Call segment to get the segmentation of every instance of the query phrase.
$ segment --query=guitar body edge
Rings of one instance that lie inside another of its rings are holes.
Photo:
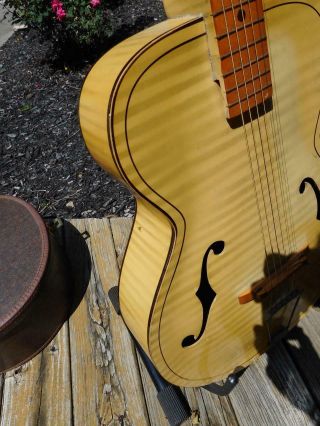
[[[266,257],[272,250],[263,246],[258,210],[263,210],[262,201],[256,201],[243,129],[231,130],[226,123],[222,96],[218,85],[213,82],[206,29],[204,19],[187,17],[168,20],[136,35],[107,53],[94,67],[84,85],[80,113],[82,131],[90,152],[99,164],[124,182],[136,194],[137,211],[120,278],[120,305],[124,320],[164,378],[180,386],[200,386],[225,377],[238,368],[245,367],[268,348],[268,331],[265,326],[265,316],[276,307],[272,301],[268,308],[255,302],[240,306],[238,296],[264,275]],[[288,246],[286,241],[276,254],[283,257],[307,245],[318,258],[320,227],[314,210],[315,198],[311,190],[299,193],[301,182],[310,177],[320,183],[319,159],[314,150],[314,138],[319,110],[318,84],[316,79],[320,66],[318,58],[313,61],[313,52],[318,44],[319,17],[314,6],[296,2],[278,2],[266,1],[269,42],[275,74],[273,83],[277,93],[285,151],[288,155],[289,195],[279,201],[284,204],[291,196],[293,206],[291,214],[297,236],[295,243]],[[300,316],[320,296],[315,277],[320,275],[316,265],[313,271],[301,269],[301,275],[311,277],[290,323],[295,326]],[[293,302],[280,309],[272,322],[272,327],[279,331],[292,311]],[[285,205],[276,211],[275,227],[285,229]],[[197,292],[206,269],[209,285],[200,304]],[[250,129],[249,142],[252,146],[260,131],[255,121]],[[276,125],[272,113],[266,116],[266,132]],[[204,322],[204,309],[206,296],[212,299]],[[300,24],[309,21],[307,33]],[[273,175],[271,160],[266,173]],[[275,184],[272,195],[277,198],[278,190]],[[278,186],[282,185],[281,177],[276,174]],[[272,139],[270,157],[276,156],[273,151]],[[270,220],[271,214],[266,210],[266,220]]]
[[[148,331],[150,315],[163,273],[164,266],[168,261],[173,249],[178,226],[170,216],[158,207],[142,193],[144,184],[140,178],[132,163],[127,163],[130,156],[127,151],[121,154],[118,139],[122,140],[122,136],[117,136],[118,126],[125,122],[125,110],[121,102],[121,94],[119,88],[127,90],[126,86],[127,82],[132,85],[135,81],[126,73],[133,68],[137,58],[141,58],[144,52],[163,40],[181,27],[188,26],[195,18],[182,18],[170,19],[133,36],[109,51],[94,65],[85,80],[81,93],[79,105],[79,114],[81,131],[88,150],[98,164],[117,179],[122,181],[134,194],[136,198],[136,213],[119,280],[120,305],[123,318],[128,327],[145,351],[149,354],[148,343]]]

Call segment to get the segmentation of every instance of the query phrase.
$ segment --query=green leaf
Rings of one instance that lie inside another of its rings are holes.
[[[22,112],[26,112],[29,111],[32,107],[30,104],[24,104],[18,109]]]

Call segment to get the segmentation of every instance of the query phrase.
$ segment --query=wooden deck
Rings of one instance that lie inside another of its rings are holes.
[[[70,319],[46,349],[27,364],[0,377],[1,413],[0,426],[27,425],[79,425],[164,426],[168,424],[159,406],[154,388],[132,346],[132,342],[120,318],[115,314],[106,296],[108,289],[117,284],[120,265],[122,261],[131,225],[130,219],[113,218],[73,220],[73,224],[80,232],[87,231],[90,236],[87,241],[91,256],[92,267],[89,285],[84,298]],[[319,408],[320,404],[320,314],[312,310],[302,322],[300,327],[293,331],[289,339],[264,355],[243,374],[237,387],[226,397],[219,397],[200,389],[185,389],[194,416],[183,425],[204,425],[297,426],[320,424]]]

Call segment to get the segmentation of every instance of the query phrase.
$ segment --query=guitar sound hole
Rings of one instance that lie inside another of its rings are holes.
[[[225,245],[225,242],[223,241],[216,241],[213,246],[213,251],[215,255],[218,255],[222,253],[224,249]]]
[[[225,241],[219,240],[210,245],[206,251],[203,259],[202,264],[200,283],[196,295],[200,302],[202,306],[202,325],[198,336],[190,335],[186,336],[181,343],[182,347],[188,347],[196,343],[202,336],[204,332],[206,327],[209,314],[212,304],[216,296],[216,292],[212,288],[208,278],[207,271],[207,264],[209,253],[212,251],[214,255],[218,255],[222,253],[225,247]]]
[[[241,8],[238,12],[237,17],[239,21],[243,22],[245,20],[246,16],[246,12],[242,9]]]
[[[300,185],[299,190],[300,193],[303,194],[306,188],[306,184],[310,184],[309,185],[313,190],[314,191],[317,203],[317,217],[316,215],[317,220],[320,220],[320,190],[318,186],[314,180],[310,177],[304,178]]]

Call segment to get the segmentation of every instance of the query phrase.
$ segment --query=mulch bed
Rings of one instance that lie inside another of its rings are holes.
[[[0,50],[0,193],[21,197],[32,204],[44,217],[59,216],[67,218],[78,217],[99,217],[114,215],[130,217],[134,215],[134,200],[126,188],[98,167],[86,149],[80,133],[77,111],[80,91],[84,79],[93,62],[78,64],[76,69],[69,64],[62,66],[51,61],[52,50],[49,43],[41,41],[37,33],[31,30],[17,31]],[[108,47],[144,28],[165,19],[161,0],[127,0],[111,12],[118,17],[119,27]]]

